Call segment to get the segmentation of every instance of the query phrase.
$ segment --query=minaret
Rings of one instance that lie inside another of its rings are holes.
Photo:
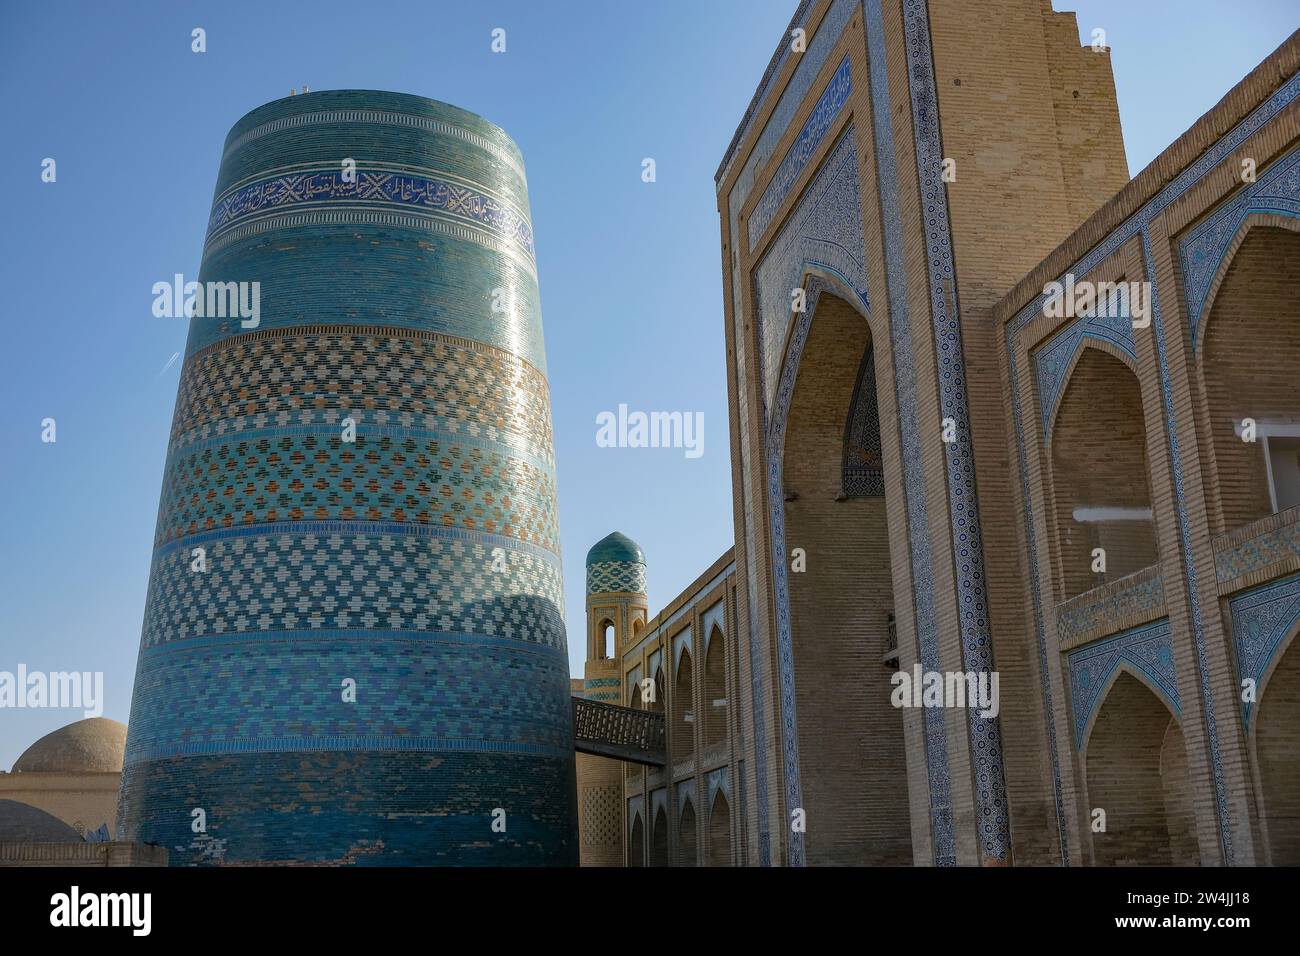
[[[258,107],[235,124],[225,143],[199,276],[207,308],[193,312],[170,439],[125,757],[120,824],[125,840],[166,846],[174,864],[571,865],[577,862],[573,747],[550,409],[533,238],[522,155],[503,129],[454,106],[407,94],[352,90],[306,93]]]
[[[595,544],[588,553],[586,564],[587,650],[582,695],[590,700],[622,705],[628,704],[623,686],[621,660],[642,635],[648,616],[645,558],[640,548],[630,539],[616,531]],[[578,753],[577,764],[580,847],[580,863],[584,866],[623,866],[622,825],[624,803],[622,761]]]

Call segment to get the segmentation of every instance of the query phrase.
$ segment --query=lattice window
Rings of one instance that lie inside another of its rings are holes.
[[[879,420],[876,396],[876,380],[874,368],[874,349],[869,345],[864,354],[858,374],[845,431],[842,472],[842,494],[847,498],[884,496],[883,462]]]

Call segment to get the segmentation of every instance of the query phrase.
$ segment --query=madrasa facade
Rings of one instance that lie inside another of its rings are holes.
[[[222,152],[169,438],[129,726],[72,728],[30,751],[3,788],[0,858],[184,865],[1251,865],[1300,863],[1300,437],[1300,309],[1300,33],[1292,35],[1138,176],[1129,180],[1107,47],[1080,45],[1077,20],[1042,0],[804,0],[782,38],[717,172],[735,544],[655,614],[646,595],[654,558],[617,531],[592,546],[586,561],[585,675],[568,675],[551,414],[524,157],[504,130],[455,106],[405,94],[350,89],[284,97],[236,122]],[[121,777],[111,841],[103,799]]]
[[[618,532],[594,545],[587,561],[587,670],[574,680],[580,853],[584,865],[1275,865],[1300,863],[1300,482],[1300,106],[1300,34],[1294,34],[1130,181],[1105,39],[1081,46],[1075,15],[1053,11],[1049,0],[803,0],[717,169],[736,544],[653,617],[644,592],[654,559]],[[602,734],[624,748],[583,747]]]

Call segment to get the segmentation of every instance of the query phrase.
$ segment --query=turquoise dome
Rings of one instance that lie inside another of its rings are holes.
[[[587,567],[598,563],[623,562],[645,565],[645,557],[639,546],[628,537],[618,532],[614,532],[599,541],[589,550],[586,561]]]

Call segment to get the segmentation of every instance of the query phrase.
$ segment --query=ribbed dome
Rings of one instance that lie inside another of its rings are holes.
[[[43,810],[20,802],[0,799],[0,842],[31,842],[50,843],[83,842],[83,838],[74,828]]]
[[[614,532],[597,542],[588,553],[586,561],[588,566],[598,563],[617,561],[645,565],[645,557],[638,545],[628,537],[618,532]]]
[[[72,723],[43,737],[31,745],[14,763],[13,772],[122,772],[127,728],[125,724],[106,718],[89,718]]]

